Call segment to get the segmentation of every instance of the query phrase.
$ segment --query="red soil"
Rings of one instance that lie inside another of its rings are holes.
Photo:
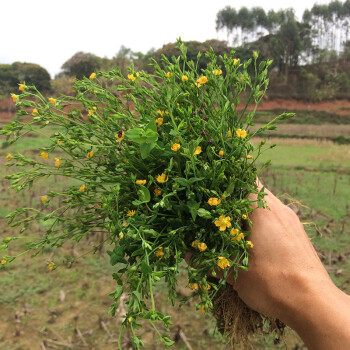
[[[264,110],[283,109],[287,111],[290,110],[316,110],[325,111],[341,115],[345,115],[350,114],[350,100],[340,100],[313,102],[308,102],[290,99],[291,100],[276,99],[272,100],[266,99],[261,102],[257,110]],[[15,112],[14,105],[11,97],[9,97],[0,101],[0,123],[6,123],[12,120]]]

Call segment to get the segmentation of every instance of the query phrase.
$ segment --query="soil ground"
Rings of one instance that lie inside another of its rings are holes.
[[[334,100],[314,102],[310,102],[292,99],[285,100],[281,99],[277,99],[271,100],[267,98],[260,103],[258,110],[262,111],[267,110],[281,109],[288,110],[309,110],[326,111],[330,113],[334,113],[340,115],[345,115],[349,114],[350,110],[350,100]],[[13,117],[15,111],[14,104],[11,97],[9,97],[0,101],[0,122],[6,123],[10,121]]]

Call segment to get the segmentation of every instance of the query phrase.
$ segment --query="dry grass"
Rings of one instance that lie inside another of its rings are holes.
[[[278,134],[289,135],[311,136],[320,138],[325,137],[336,137],[340,135],[346,136],[350,136],[350,125],[323,125],[301,124],[279,124],[277,132]],[[257,125],[251,128],[254,131],[265,124],[255,124]],[[270,133],[273,135],[273,131]]]

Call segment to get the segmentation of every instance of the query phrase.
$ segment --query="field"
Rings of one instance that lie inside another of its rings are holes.
[[[108,294],[113,290],[114,282],[111,276],[114,269],[109,263],[108,247],[99,248],[99,243],[104,240],[102,235],[94,235],[78,244],[70,243],[58,251],[47,248],[44,254],[35,258],[25,255],[19,258],[7,268],[0,271],[0,316],[0,350],[53,349],[116,349],[120,318],[112,318],[107,314],[111,300]],[[299,123],[282,124],[277,132],[268,135],[267,144],[278,143],[276,147],[262,154],[262,160],[272,159],[272,165],[261,173],[260,178],[279,198],[297,212],[334,282],[343,290],[350,294],[350,147],[332,141],[339,136],[350,137],[349,103],[326,103],[321,111],[317,106],[298,106],[296,102],[288,108],[297,111]],[[155,298],[159,309],[172,315],[173,325],[169,336],[176,341],[175,349],[225,349],[225,340],[215,329],[215,321],[195,310],[194,302],[188,302],[180,309],[178,304],[174,309],[167,300],[165,290],[158,289]],[[62,186],[60,179],[48,180],[35,188],[31,194],[17,194],[7,189],[9,183],[4,177],[11,170],[5,167],[7,153],[18,151],[38,154],[38,148],[45,143],[45,137],[27,137],[15,146],[2,145],[0,161],[1,168],[0,211],[1,238],[16,235],[16,229],[8,226],[4,217],[14,208],[26,205],[40,206],[40,197],[50,189]],[[293,349],[305,349],[302,342],[293,331],[288,329],[283,343],[275,345],[273,336],[255,339],[256,349]],[[281,102],[275,105],[270,101],[270,110],[265,103],[257,116],[257,123],[271,119],[276,113],[276,108],[284,108]],[[146,349],[163,349],[156,343],[153,329],[143,328]],[[184,264],[177,290],[182,296],[192,293],[186,286]],[[123,349],[133,349],[129,338],[127,334],[122,338]],[[42,222],[31,230],[34,236],[43,231],[46,222]],[[12,254],[26,247],[24,240],[12,246]],[[48,271],[47,261],[54,261],[59,265],[57,269]],[[78,258],[74,266],[64,257],[68,254]],[[117,315],[123,315],[122,302]],[[10,119],[10,114],[6,114],[6,121]],[[319,124],[318,115],[323,122]]]

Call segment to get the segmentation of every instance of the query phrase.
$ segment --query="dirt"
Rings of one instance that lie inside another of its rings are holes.
[[[314,110],[325,111],[341,115],[349,114],[350,108],[350,100],[334,100],[314,102],[309,102],[292,99],[285,100],[281,99],[276,99],[272,100],[268,99],[264,99],[260,104],[258,110],[271,110],[275,109],[296,110]]]
[[[315,102],[309,102],[292,99],[284,100],[286,99],[271,99],[265,98],[260,104],[258,110],[271,110],[275,109],[294,110],[315,110],[324,111],[341,115],[345,115],[349,114],[350,110],[350,100],[334,100]],[[12,120],[15,112],[14,104],[11,97],[10,97],[0,100],[0,123],[6,123]]]

